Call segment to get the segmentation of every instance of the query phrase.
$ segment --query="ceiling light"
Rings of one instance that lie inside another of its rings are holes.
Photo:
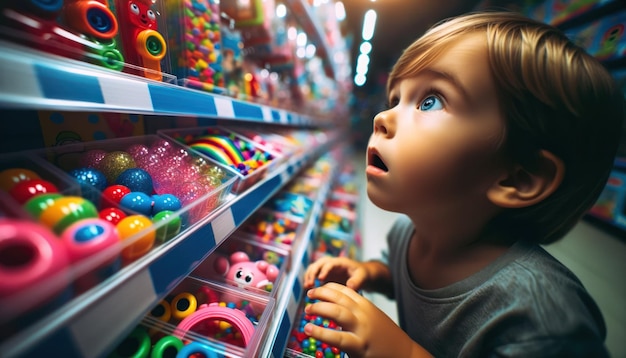
[[[363,40],[368,41],[372,38],[374,34],[375,26],[377,15],[376,11],[375,11],[371,9],[365,13],[364,18],[363,24],[362,35]]]

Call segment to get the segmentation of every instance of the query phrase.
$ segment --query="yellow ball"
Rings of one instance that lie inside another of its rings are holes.
[[[141,215],[131,215],[124,218],[116,225],[122,242],[127,241],[130,243],[122,251],[122,256],[127,260],[133,260],[142,256],[151,250],[154,244],[156,236],[155,230],[151,228],[152,224],[151,220],[145,216]]]

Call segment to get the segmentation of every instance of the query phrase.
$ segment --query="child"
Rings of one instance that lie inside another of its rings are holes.
[[[387,85],[389,108],[376,115],[367,151],[367,193],[372,202],[383,209],[407,214],[396,222],[387,237],[389,253],[384,261],[357,262],[346,258],[323,258],[310,265],[305,274],[305,285],[311,287],[315,279],[333,282],[308,290],[308,297],[321,301],[307,307],[306,312],[335,320],[343,331],[307,324],[304,333],[347,352],[350,358],[362,357],[555,356],[606,356],[604,323],[601,313],[578,279],[538,245],[552,243],[566,234],[598,198],[610,171],[620,136],[624,99],[601,64],[553,28],[507,11],[466,14],[437,25],[406,49],[392,70]],[[355,291],[363,289],[385,293],[397,300],[400,328],[374,305]]]

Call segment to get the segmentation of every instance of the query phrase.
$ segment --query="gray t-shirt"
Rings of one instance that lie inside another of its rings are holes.
[[[516,243],[504,254],[485,268],[469,277],[443,288],[431,290],[420,289],[411,280],[408,269],[407,255],[409,242],[414,230],[412,222],[404,215],[394,224],[387,238],[389,249],[387,260],[392,274],[400,327],[412,338],[436,357],[608,357],[604,342],[606,331],[602,315],[594,301],[574,274],[539,246],[521,242]]]

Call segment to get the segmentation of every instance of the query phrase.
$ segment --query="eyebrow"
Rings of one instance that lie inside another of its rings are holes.
[[[431,68],[426,68],[421,72],[426,73],[433,75],[438,78],[442,79],[451,84],[456,90],[460,92],[462,96],[467,103],[472,103],[472,98],[469,93],[466,89],[455,76],[447,72],[435,70]]]

